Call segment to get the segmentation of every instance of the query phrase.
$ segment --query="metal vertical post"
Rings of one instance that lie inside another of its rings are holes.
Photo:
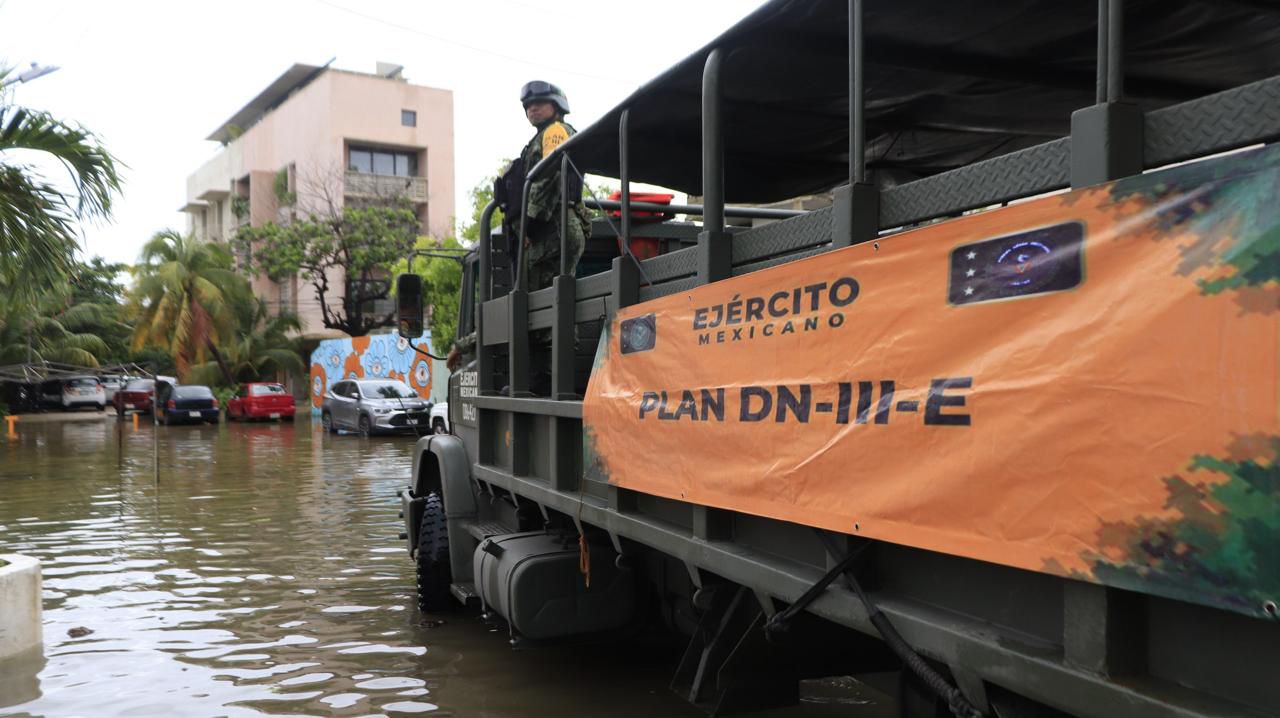
[[[865,30],[863,0],[848,0],[848,79],[849,117],[848,184],[837,188],[833,191],[832,243],[836,247],[842,247],[875,239],[879,230],[879,192],[877,186],[867,183],[865,97]]]
[[[732,254],[731,235],[725,231],[725,186],[723,125],[722,118],[724,49],[714,47],[708,55],[704,68],[702,90],[702,155],[703,231],[698,235],[697,258],[697,278],[699,285],[729,278],[732,274]],[[724,540],[732,537],[732,516],[727,512],[701,505],[692,505],[693,535],[704,540]],[[622,503],[624,497],[618,496],[612,500]]]
[[[551,396],[556,399],[576,399],[574,380],[576,301],[576,277],[570,272],[567,240],[570,220],[568,188],[569,156],[565,152],[560,161],[560,261],[558,275],[553,279],[552,290],[553,294],[552,317]]]
[[[1125,102],[1123,92],[1124,52],[1123,33],[1123,0],[1098,0],[1098,31],[1096,53],[1097,63],[1095,98],[1097,104],[1073,112],[1071,120],[1071,183],[1073,187],[1082,187],[1140,173],[1143,168],[1143,119],[1141,109],[1135,104]]]
[[[709,54],[704,67],[701,104],[702,118],[702,181],[704,210],[703,225],[706,230],[721,230],[724,226],[724,151],[723,128],[721,118],[723,50],[715,47]]]
[[[560,250],[559,275],[565,275],[569,273],[569,261],[567,249],[567,243],[569,212],[568,182],[569,162],[569,157],[567,153],[563,153],[560,160],[559,192],[560,196],[559,229]]]
[[[1140,173],[1143,168],[1143,116],[1139,106],[1123,101],[1123,0],[1099,0],[1095,105],[1075,111],[1071,118],[1071,185],[1078,188]],[[1142,673],[1146,656],[1134,647],[1145,646],[1146,604],[1139,595],[1092,583],[1065,581],[1063,599],[1063,655],[1068,663],[1108,676]]]
[[[476,305],[476,349],[478,381],[477,391],[482,394],[492,393],[494,385],[493,349],[484,343],[484,304],[492,299],[492,218],[496,208],[496,203],[491,201],[482,211],[480,219],[479,255],[479,300]]]
[[[1096,55],[1096,71],[1095,92],[1096,104],[1100,105],[1108,101],[1109,94],[1108,89],[1110,59],[1110,0],[1098,0]]]
[[[1123,0],[1106,0],[1105,4],[1108,12],[1108,33],[1106,54],[1107,82],[1107,90],[1106,101],[1111,102],[1120,102],[1123,97]]]
[[[697,276],[700,283],[714,282],[731,276],[732,261],[731,236],[725,231],[724,152],[723,125],[721,116],[722,94],[722,71],[725,51],[721,48],[712,48],[704,65],[702,89],[702,155],[703,231],[698,235]]]
[[[865,183],[865,142],[864,61],[863,6],[862,0],[850,0],[848,29],[850,50],[848,54],[850,111],[849,124],[849,176],[850,184]]]
[[[508,384],[510,397],[529,396],[529,359],[527,269],[527,253],[525,246],[528,228],[528,205],[531,183],[527,177],[523,184],[521,203],[520,229],[516,244],[517,251],[516,282],[508,297],[507,309],[508,331]]]
[[[621,231],[624,244],[622,251],[626,253],[630,252],[631,224],[630,206],[631,202],[629,153],[629,109],[623,109],[620,115],[619,124],[619,170],[621,185]]]

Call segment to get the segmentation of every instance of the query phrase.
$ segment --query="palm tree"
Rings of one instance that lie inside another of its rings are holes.
[[[250,300],[249,284],[232,270],[232,255],[224,243],[202,242],[191,236],[184,236],[172,230],[164,230],[154,235],[143,248],[139,264],[135,267],[136,281],[133,292],[137,315],[132,341],[132,351],[138,351],[148,345],[165,348],[173,355],[179,377],[185,379],[190,367],[211,358],[221,365],[222,359],[217,347],[235,342],[237,324],[234,303]],[[224,370],[227,380],[231,381],[229,370]]]
[[[49,286],[70,275],[77,247],[76,226],[77,221],[110,217],[113,196],[121,188],[115,159],[101,144],[96,136],[83,128],[57,120],[47,113],[5,105],[0,96],[0,273],[18,293],[30,294],[36,288]],[[75,187],[75,196],[70,196],[50,183],[12,153],[23,150],[42,153],[58,160],[68,171]],[[0,67],[0,86],[9,70]]]
[[[67,307],[65,301],[54,292],[43,293],[36,301],[6,301],[0,298],[0,364],[36,363],[55,362],[94,367],[109,353],[108,344],[93,330],[113,321],[101,305],[83,304]],[[0,279],[0,294],[10,296],[7,283]]]
[[[237,383],[266,380],[281,372],[303,373],[306,369],[306,365],[296,349],[297,342],[288,335],[300,331],[300,323],[295,316],[286,313],[271,317],[265,301],[255,298],[253,302],[240,306],[237,312],[238,340],[220,347],[228,371]],[[190,381],[203,384],[218,384],[223,373],[217,362],[211,361],[190,368]]]

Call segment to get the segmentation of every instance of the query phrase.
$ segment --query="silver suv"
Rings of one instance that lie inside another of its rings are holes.
[[[325,395],[322,402],[321,419],[326,431],[332,433],[341,429],[355,431],[363,435],[403,432],[411,433],[428,432],[430,427],[430,403],[424,400],[409,386],[399,380],[375,379],[359,379],[336,382]]]

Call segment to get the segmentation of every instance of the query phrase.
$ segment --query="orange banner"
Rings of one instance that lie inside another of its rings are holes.
[[[675,294],[619,311],[601,347],[584,406],[588,470],[628,489],[1008,565],[1145,590],[1261,615],[1266,601],[1280,599],[1280,506],[1278,380],[1280,341],[1280,152],[1267,148],[983,212]]]

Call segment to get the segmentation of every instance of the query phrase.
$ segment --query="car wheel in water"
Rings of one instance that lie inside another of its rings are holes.
[[[432,421],[432,429],[434,434],[446,434],[448,433],[443,419],[438,417]]]
[[[435,613],[446,611],[456,608],[449,589],[451,580],[451,567],[449,555],[449,542],[443,500],[439,493],[433,491],[426,498],[418,534],[415,554],[417,595],[419,608],[424,612]]]
[[[372,428],[371,423],[367,415],[362,414],[359,418],[358,423],[358,429],[361,436],[367,437],[372,434]]]
[[[334,426],[332,417],[329,412],[322,413],[321,421],[323,429],[328,433],[336,433],[336,429]]]

